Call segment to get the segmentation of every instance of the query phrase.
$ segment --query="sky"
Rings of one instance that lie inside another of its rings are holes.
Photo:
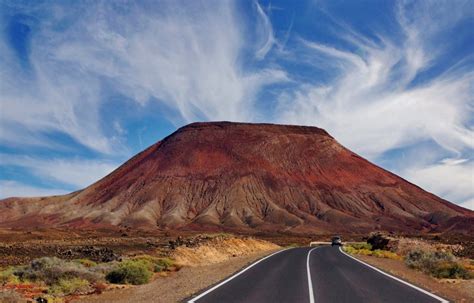
[[[237,121],[311,125],[324,128],[343,145],[373,162],[450,201],[474,210],[474,1],[380,1],[376,0],[340,1],[211,1],[16,1],[0,0],[0,197],[61,194],[84,188],[109,173],[135,154],[186,124],[197,121]]]

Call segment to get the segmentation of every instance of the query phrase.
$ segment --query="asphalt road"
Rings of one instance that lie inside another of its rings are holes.
[[[295,248],[276,253],[253,264],[235,275],[194,297],[188,302],[207,303],[218,303],[249,302],[253,303],[300,302],[310,303],[347,302],[355,303],[360,302],[414,302],[418,303],[433,302],[446,302],[407,285],[393,278],[383,274],[361,263],[342,253],[338,247],[323,246],[316,248]]]

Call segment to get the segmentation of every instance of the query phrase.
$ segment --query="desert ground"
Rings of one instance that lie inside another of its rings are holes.
[[[23,230],[1,229],[0,234],[1,302],[34,302],[40,297],[52,302],[183,302],[261,258],[283,249],[302,247],[307,247],[311,241],[329,241],[332,235],[318,235],[267,234],[239,235],[220,232],[135,231],[124,229],[106,230],[40,229]],[[443,238],[435,235],[420,237],[401,235],[386,235],[390,240],[390,245],[382,250],[367,250],[365,246],[356,246],[367,241],[368,235],[341,235],[347,244],[347,251],[354,256],[387,272],[455,302],[468,302],[474,298],[472,278],[438,278],[406,266],[404,259],[410,249],[418,248],[427,251],[436,250],[454,255],[472,275],[474,267],[473,258],[473,241],[465,236]],[[155,272],[145,281],[138,283],[127,281],[111,282],[103,277],[89,283],[87,287],[69,288],[63,285],[62,289],[54,284],[59,282],[46,282],[30,278],[18,278],[12,269],[24,268],[45,257],[71,263],[80,261],[82,265],[87,266],[110,269],[133,260],[171,260],[170,265]]]

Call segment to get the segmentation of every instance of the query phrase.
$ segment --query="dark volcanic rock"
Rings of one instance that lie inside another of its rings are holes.
[[[367,242],[369,244],[371,244],[372,248],[372,250],[378,250],[376,249],[382,250],[386,250],[390,241],[390,239],[382,234],[380,233],[373,233],[368,237]]]
[[[184,127],[140,153],[106,177],[83,190],[64,196],[25,199],[13,198],[0,201],[0,226],[62,226],[87,227],[110,226],[193,230],[208,229],[226,229],[254,231],[285,231],[318,233],[337,232],[356,233],[378,230],[412,232],[468,232],[474,229],[474,213],[431,194],[395,175],[374,165],[342,146],[324,130],[316,127],[216,122],[212,123],[194,123]]]
[[[58,251],[56,255],[60,258],[65,259],[70,259],[68,260],[75,259],[84,258],[98,262],[109,262],[119,260],[122,258],[118,255],[111,249],[107,247],[82,246],[81,246],[79,247],[70,248],[66,249],[62,248],[58,248]]]

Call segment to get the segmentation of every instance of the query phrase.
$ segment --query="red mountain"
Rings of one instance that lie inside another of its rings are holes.
[[[342,146],[324,130],[316,127],[220,122],[210,123],[194,123],[186,126],[140,153],[103,179],[84,189],[67,195],[41,198],[11,198],[0,201],[0,226],[76,226],[87,227],[110,226],[125,226],[145,228],[178,228],[193,229],[212,228],[306,232],[364,232],[376,229],[410,232],[450,231],[473,232],[474,213],[442,199],[371,163]]]

